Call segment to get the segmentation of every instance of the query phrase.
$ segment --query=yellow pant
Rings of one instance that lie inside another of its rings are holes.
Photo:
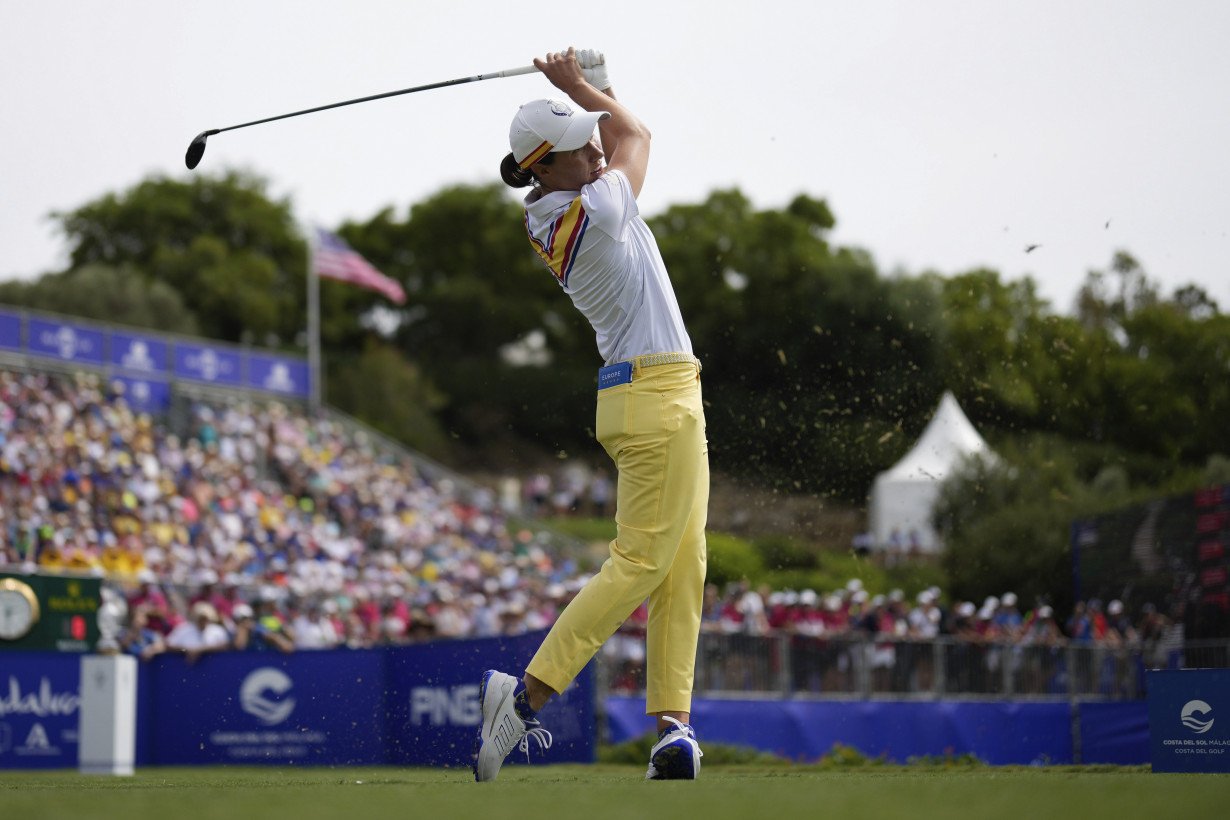
[[[610,546],[610,557],[562,613],[527,668],[527,672],[561,693],[628,616],[648,597],[646,713],[690,710],[706,565],[705,530],[709,491],[709,472],[698,364],[675,363],[648,367],[633,366],[633,381],[598,391],[596,437],[618,467],[616,537]]]

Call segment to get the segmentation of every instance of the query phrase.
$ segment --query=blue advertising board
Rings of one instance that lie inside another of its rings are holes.
[[[310,393],[309,376],[309,369],[306,361],[290,358],[252,353],[247,357],[247,386],[253,389],[293,396],[299,398],[308,398]]]
[[[1081,751],[1079,763],[1087,764],[1143,765],[1150,761],[1148,719],[1146,703],[1138,700],[1127,701],[1084,702],[1078,705],[1079,734]]]
[[[262,652],[224,653],[204,656],[191,665],[178,655],[155,658],[149,696],[153,699],[152,758],[157,765],[238,764],[366,765],[383,763],[385,744],[383,650],[329,650],[286,654]]]
[[[481,719],[480,682],[484,669],[494,668],[519,676],[545,636],[541,632],[512,637],[443,642],[388,650],[389,729],[387,759],[391,763],[420,766],[469,767],[472,761],[473,745]],[[566,692],[555,698],[538,714],[542,725],[552,734],[553,744],[544,755],[532,741],[529,745],[531,763],[592,762],[595,758],[596,715],[592,668],[586,667]],[[526,763],[526,755],[515,750],[508,759],[509,763]]]
[[[1152,767],[1154,772],[1230,773],[1230,669],[1187,669],[1183,670],[1151,670],[1147,673],[1148,715]]]
[[[77,767],[79,710],[80,655],[49,652],[0,652],[0,769],[35,769]]]
[[[140,378],[116,374],[109,379],[110,383],[123,385],[125,402],[136,411],[154,414],[161,413],[169,407],[171,402],[171,388],[168,382],[155,379]]]
[[[21,329],[22,320],[20,315],[0,310],[0,349],[13,350],[22,350]]]
[[[30,317],[29,322],[27,347],[31,354],[53,358],[68,362],[99,366],[104,365],[104,335],[101,331],[86,328],[69,323]]]
[[[239,353],[216,347],[183,343],[176,343],[174,350],[174,373],[176,377],[228,386],[243,387],[242,358]]]
[[[110,364],[117,369],[133,373],[164,374],[169,373],[168,358],[169,347],[166,342],[154,337],[118,332],[113,332],[110,336]]]
[[[830,752],[835,744],[852,747],[867,755],[905,764],[911,757],[972,755],[989,764],[1063,764],[1073,762],[1070,709],[1066,702],[958,702],[859,701],[853,702],[788,700],[768,701],[693,699],[691,717],[703,749],[705,741],[753,747],[796,760],[814,761]],[[610,742],[617,743],[644,735],[654,730],[654,719],[644,715],[644,703],[640,698],[612,697],[606,700]]]

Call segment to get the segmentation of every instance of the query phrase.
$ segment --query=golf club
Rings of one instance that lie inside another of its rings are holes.
[[[531,65],[490,73],[482,74],[393,91],[320,106],[222,128],[203,131],[192,140],[185,154],[185,163],[188,169],[195,169],[203,157],[208,137],[224,132],[339,107],[449,86],[491,79],[527,74],[538,70],[535,66]]]

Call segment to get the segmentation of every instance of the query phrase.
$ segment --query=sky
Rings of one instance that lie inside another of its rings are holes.
[[[1088,270],[1107,270],[1116,250],[1129,251],[1167,296],[1177,287],[1197,283],[1230,312],[1230,5],[1219,0],[1010,0],[677,2],[636,0],[536,8],[479,0],[387,0],[173,3],[162,0],[2,0],[0,15],[0,281],[64,268],[68,246],[49,217],[159,174],[177,179],[239,167],[266,178],[271,196],[289,198],[298,220],[330,227],[393,207],[399,215],[447,185],[496,182],[511,119],[521,102],[558,93],[538,74],[485,81],[373,102],[215,135],[196,173],[184,169],[183,152],[197,133],[323,104],[529,64],[533,57],[571,45],[603,50],[616,94],[654,131],[653,154],[640,205],[645,216],[736,186],[760,209],[780,209],[799,193],[827,200],[838,221],[831,241],[867,250],[883,274],[958,273],[987,266],[1013,282],[1030,275],[1055,311],[1067,313]]]

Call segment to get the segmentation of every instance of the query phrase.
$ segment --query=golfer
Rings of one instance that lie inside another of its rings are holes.
[[[592,327],[605,365],[598,372],[595,436],[617,466],[617,534],[604,565],[560,615],[521,678],[491,669],[483,675],[480,697],[483,711],[474,767],[476,781],[493,780],[513,747],[527,751],[530,737],[546,749],[552,740],[536,716],[552,695],[563,691],[628,616],[648,597],[646,713],[657,716],[659,738],[651,754],[647,779],[694,779],[699,772],[701,752],[689,724],[695,660],[706,567],[705,529],[709,491],[708,461],[698,362],[655,239],[638,211],[637,198],[645,182],[650,150],[650,131],[614,97],[601,53],[570,50],[533,61],[553,86],[573,102],[541,98],[520,107],[510,129],[511,152],[502,160],[502,177],[511,187],[532,187],[525,199],[525,222],[531,246]]]

